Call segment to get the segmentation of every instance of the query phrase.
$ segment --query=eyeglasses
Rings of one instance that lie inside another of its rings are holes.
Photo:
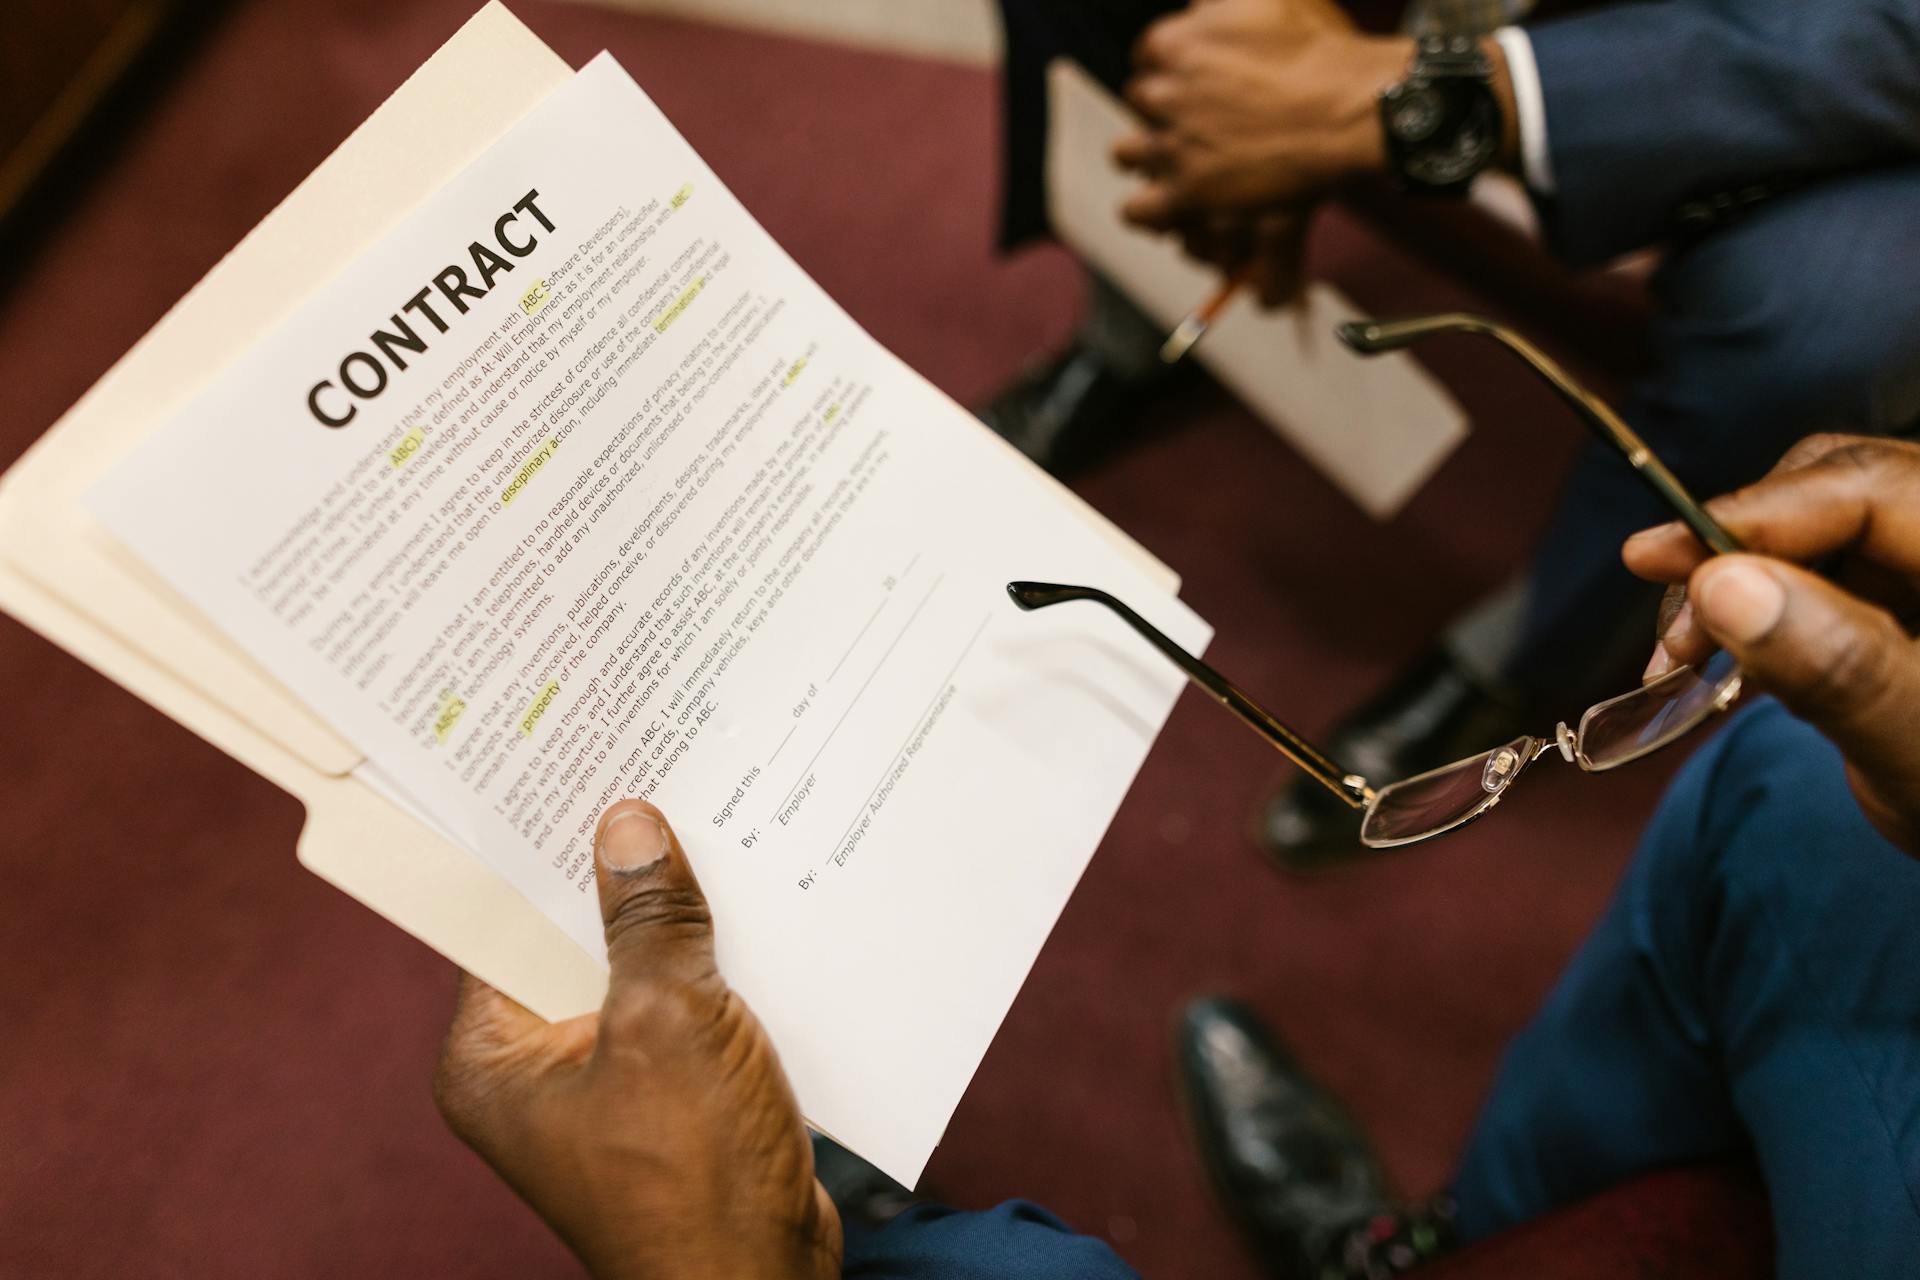
[[[1198,686],[1350,807],[1363,813],[1359,842],[1377,850],[1414,844],[1463,827],[1493,809],[1530,765],[1552,748],[1585,772],[1603,772],[1634,761],[1676,741],[1730,706],[1741,693],[1742,673],[1724,653],[1700,667],[1680,667],[1635,690],[1589,707],[1572,729],[1563,720],[1550,737],[1523,736],[1442,767],[1376,788],[1364,777],[1346,771],[1212,667],[1193,656],[1117,598],[1094,587],[1015,581],[1006,587],[1016,605],[1030,611],[1072,601],[1090,601],[1110,609],[1177,666]],[[1523,359],[1624,460],[1714,553],[1739,552],[1743,546],[1692,498],[1681,483],[1613,411],[1524,338],[1489,319],[1457,313],[1390,321],[1356,321],[1338,327],[1338,337],[1363,356],[1393,351],[1430,336],[1454,332],[1493,338]]]

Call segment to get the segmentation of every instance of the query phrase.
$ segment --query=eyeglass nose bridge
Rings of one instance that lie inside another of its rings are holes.
[[[1555,744],[1566,763],[1578,764],[1575,733],[1563,719],[1558,723],[1555,733]]]

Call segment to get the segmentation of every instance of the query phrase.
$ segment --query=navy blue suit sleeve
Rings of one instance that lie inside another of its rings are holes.
[[[1607,7],[1529,28],[1540,72],[1556,193],[1541,209],[1549,238],[1560,253],[1579,263],[1599,261],[1666,237],[1683,202],[1755,183],[1920,159],[1920,0],[1642,0]]]

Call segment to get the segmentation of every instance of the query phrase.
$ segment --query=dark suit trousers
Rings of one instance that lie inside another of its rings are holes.
[[[1655,450],[1700,498],[1725,492],[1763,476],[1796,440],[1821,429],[1884,435],[1920,424],[1920,165],[1842,176],[1781,196],[1669,255],[1652,282],[1656,308],[1647,339],[1648,371],[1636,381],[1621,411]],[[1494,660],[1509,680],[1537,691],[1580,686],[1612,637],[1611,624],[1625,614],[1652,634],[1643,588],[1619,566],[1619,544],[1635,530],[1673,517],[1612,452],[1595,443],[1579,456],[1527,574],[1525,617],[1510,651]]]
[[[1612,904],[1533,1023],[1511,1045],[1455,1181],[1463,1233],[1477,1238],[1656,1166],[1752,1151],[1769,1186],[1781,1279],[1911,1275],[1920,1252],[1920,865],[1868,826],[1848,790],[1840,756],[1825,739],[1769,701],[1749,709],[1689,762],[1662,803]]]

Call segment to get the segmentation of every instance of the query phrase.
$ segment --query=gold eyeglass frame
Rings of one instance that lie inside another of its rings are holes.
[[[1350,349],[1367,356],[1399,350],[1426,338],[1446,334],[1471,334],[1491,338],[1519,357],[1566,402],[1592,433],[1616,452],[1714,555],[1743,551],[1743,545],[1703,508],[1637,434],[1607,405],[1525,338],[1493,320],[1467,313],[1446,313],[1395,320],[1361,320],[1338,325],[1336,333]],[[1191,654],[1119,599],[1096,587],[1013,581],[1006,586],[1013,603],[1028,611],[1076,600],[1098,603],[1116,614],[1204,691],[1350,808],[1371,815],[1380,794],[1457,770],[1478,755],[1375,788],[1366,777],[1348,771],[1211,666]],[[1498,785],[1482,783],[1487,794],[1474,807],[1445,824],[1404,838],[1361,841],[1369,848],[1386,849],[1422,842],[1464,827],[1490,811],[1531,764],[1552,747],[1585,772],[1600,772],[1624,765],[1669,745],[1734,703],[1743,683],[1738,669],[1730,673],[1695,720],[1652,745],[1597,765],[1579,746],[1594,716],[1622,703],[1695,676],[1692,667],[1681,667],[1633,690],[1589,707],[1573,730],[1562,720],[1551,737],[1525,736],[1486,750],[1488,775],[1500,766]]]

